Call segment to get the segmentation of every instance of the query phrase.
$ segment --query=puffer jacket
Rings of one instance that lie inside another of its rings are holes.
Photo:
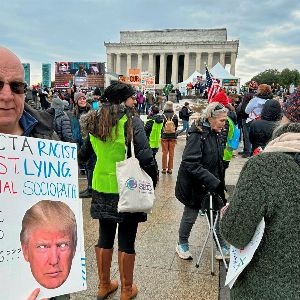
[[[55,113],[53,123],[54,129],[58,135],[61,141],[68,142],[73,142],[72,131],[71,123],[70,119],[66,113],[63,110],[59,109],[55,109]]]
[[[252,149],[254,150],[258,147],[262,147],[263,150],[271,138],[274,128],[276,127],[282,115],[282,112],[280,104],[278,101],[270,99],[271,100],[267,100],[262,110],[261,116],[261,120],[255,120],[251,123],[249,135],[250,141],[252,145]]]
[[[99,192],[93,190],[91,209],[91,216],[95,219],[108,219],[117,222],[142,222],[147,220],[147,215],[144,213],[118,213],[117,209],[119,198],[119,194],[111,194]],[[133,134],[133,140],[135,155],[139,162],[141,167],[152,179],[155,188],[157,181],[157,167],[154,160],[152,151],[145,133],[144,125],[140,118],[135,115],[132,120]],[[89,136],[78,153],[79,162],[84,162],[88,160],[94,152]],[[129,145],[127,154],[129,158],[131,155],[131,150]],[[93,114],[98,114],[94,111],[90,114],[86,116],[93,118]],[[125,137],[126,135],[126,131],[127,121],[124,127]],[[120,120],[124,115],[125,111],[120,117]],[[95,124],[99,124],[97,118]],[[96,168],[93,172],[97,172]],[[99,117],[99,113],[97,117]]]
[[[201,208],[203,199],[207,194],[209,192],[219,192],[219,190],[223,191],[223,195],[219,194],[224,200],[224,180],[223,157],[223,153],[224,149],[221,143],[220,135],[212,130],[208,122],[205,121],[198,123],[197,127],[194,123],[190,128],[186,145],[183,154],[178,174],[175,191],[176,198],[185,205],[192,208]]]
[[[167,111],[164,111],[162,116],[164,120],[164,125],[162,131],[161,138],[164,139],[177,139],[176,133],[178,125],[178,118],[174,111],[170,111],[166,110]],[[175,133],[164,133],[164,127],[168,119],[172,119],[175,125]],[[173,116],[173,120],[172,118]]]

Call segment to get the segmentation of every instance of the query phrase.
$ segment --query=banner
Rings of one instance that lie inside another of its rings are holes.
[[[65,88],[67,83],[71,80],[75,84],[79,86],[86,87],[104,87],[105,64],[100,62],[55,62],[55,87],[60,88]]]
[[[223,86],[237,86],[238,84],[238,79],[223,79]]]
[[[47,86],[49,89],[51,86],[51,64],[42,64],[42,87]]]
[[[152,74],[145,72],[144,71],[141,75],[141,83],[142,89],[144,92],[148,92],[147,91],[152,93],[155,94],[155,76],[152,75]]]
[[[28,86],[30,86],[30,63],[22,63],[24,70],[24,79]]]
[[[136,86],[140,86],[140,75],[141,77],[140,69],[129,69],[129,80],[131,85]]]
[[[18,136],[0,134],[0,280],[3,287],[0,291],[0,299],[10,300],[21,299],[26,299],[35,288],[41,289],[38,299],[53,297],[86,289],[86,277],[82,214],[82,206],[81,201],[78,197],[78,179],[77,148],[76,144]]]

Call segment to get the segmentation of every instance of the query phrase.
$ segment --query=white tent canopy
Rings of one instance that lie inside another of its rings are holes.
[[[203,79],[205,79],[205,75],[204,75],[197,71],[194,71],[194,72],[189,78],[182,82],[178,83],[178,87],[181,93],[184,92],[186,95],[186,87],[188,83],[192,82],[194,84],[196,83],[197,79],[198,76],[202,76]]]
[[[236,77],[231,74],[219,63],[217,63],[210,71],[211,74],[216,78],[221,80],[224,79],[238,79],[238,77]]]

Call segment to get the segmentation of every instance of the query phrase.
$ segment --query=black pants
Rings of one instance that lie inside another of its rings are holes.
[[[118,230],[118,250],[130,254],[135,254],[135,242],[138,225],[138,222],[123,222],[119,223]],[[102,248],[109,249],[113,248],[116,231],[117,223],[109,220],[99,220],[100,225],[99,228],[99,236],[98,247]]]

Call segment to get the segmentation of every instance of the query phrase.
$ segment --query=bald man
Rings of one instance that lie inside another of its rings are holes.
[[[25,98],[26,84],[24,81],[24,72],[23,67],[18,57],[13,52],[6,48],[0,46],[0,133],[28,136],[38,138],[59,140],[53,129],[53,116],[46,112],[40,112],[33,109],[25,103]]]

